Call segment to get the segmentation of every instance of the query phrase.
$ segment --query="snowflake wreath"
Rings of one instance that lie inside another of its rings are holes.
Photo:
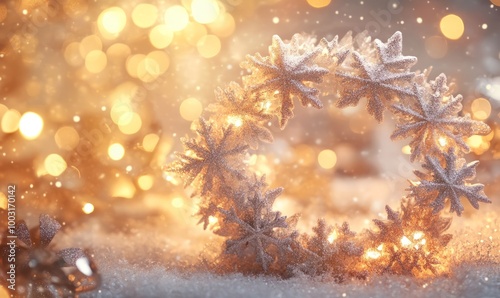
[[[186,186],[191,185],[200,199],[198,215],[206,230],[212,217],[219,219],[215,233],[226,238],[223,250],[214,267],[220,272],[266,273],[288,277],[300,274],[315,276],[327,276],[339,281],[354,277],[362,278],[371,272],[425,276],[447,273],[446,260],[442,253],[452,236],[445,233],[451,223],[451,217],[442,215],[442,211],[449,201],[450,212],[460,216],[464,209],[461,199],[467,199],[476,210],[480,202],[491,203],[484,193],[482,184],[471,184],[478,161],[467,163],[461,156],[470,150],[464,139],[474,134],[486,134],[491,130],[485,123],[472,120],[469,115],[461,116],[462,95],[453,96],[445,75],[441,74],[433,80],[427,79],[428,71],[411,73],[410,69],[417,61],[416,57],[402,55],[402,34],[398,31],[384,43],[377,39],[373,41],[365,32],[354,37],[349,33],[341,39],[336,36],[330,41],[323,38],[317,44],[314,38],[297,34],[287,43],[278,36],[273,36],[268,56],[249,55],[240,66],[248,71],[241,84],[234,82],[215,91],[217,102],[208,107],[209,118],[200,118],[196,125],[196,138],[183,138],[185,153],[177,153],[177,160],[165,167],[165,171],[182,175]],[[311,235],[299,233],[294,229],[299,216],[288,217],[273,209],[273,204],[284,188],[268,189],[264,176],[259,177],[250,170],[244,159],[249,149],[257,149],[260,142],[273,142],[273,136],[268,128],[270,120],[276,115],[282,130],[293,116],[294,98],[298,99],[302,106],[323,107],[319,93],[337,97],[336,107],[357,106],[361,98],[366,98],[368,113],[381,123],[385,109],[391,111],[397,126],[390,139],[410,139],[411,161],[421,162],[425,172],[414,171],[420,181],[412,181],[398,211],[386,206],[387,220],[374,220],[376,229],[356,235],[345,222],[342,226],[330,226],[323,219],[319,220]]]

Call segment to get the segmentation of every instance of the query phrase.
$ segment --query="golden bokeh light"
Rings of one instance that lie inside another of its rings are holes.
[[[119,59],[125,59],[129,56],[131,55],[131,50],[129,46],[125,44],[121,43],[116,43],[112,45],[106,50],[106,54],[108,58],[108,60]]]
[[[425,49],[428,55],[433,58],[437,59],[442,58],[447,55],[448,49],[448,44],[447,40],[443,37],[439,36],[431,36],[425,39]]]
[[[474,118],[478,120],[485,120],[490,116],[492,107],[490,103],[487,99],[483,98],[477,98],[472,102],[471,106],[471,110]]]
[[[320,8],[328,6],[331,2],[331,0],[307,0],[307,3],[314,8]]]
[[[176,197],[171,200],[172,207],[173,206],[175,208],[182,208],[184,205],[184,201],[183,199],[179,197]]]
[[[454,14],[450,14],[443,17],[440,22],[440,28],[443,35],[447,38],[453,40],[459,39],[463,34],[465,29],[464,24],[461,18],[458,16]]]
[[[67,166],[67,164],[63,157],[57,154],[50,154],[45,158],[44,163],[44,167],[46,172],[50,175],[55,177],[59,176],[66,170]]]
[[[113,197],[123,198],[128,199],[132,199],[134,196],[136,192],[136,188],[133,182],[128,177],[124,176],[120,176],[111,187],[110,192],[110,196]]]
[[[120,160],[124,157],[125,151],[124,147],[119,143],[112,143],[108,148],[108,155],[111,159],[116,161]]]
[[[88,71],[95,74],[102,72],[105,69],[107,65],[107,57],[105,53],[99,50],[92,50],[85,58],[85,66]]]
[[[21,117],[21,115],[17,110],[13,109],[9,109],[3,114],[1,122],[1,127],[3,132],[6,133],[12,133],[18,130],[19,126],[19,122]]]
[[[234,30],[235,30],[236,24],[234,19],[232,15],[228,13],[221,13],[215,21],[207,25],[212,33],[220,37],[227,37],[233,34]]]
[[[78,42],[70,42],[65,48],[64,53],[64,57],[67,63],[71,66],[78,66],[82,64],[85,56],[82,56],[80,52],[80,43]]]
[[[325,169],[330,169],[334,167],[337,161],[337,157],[335,152],[331,150],[327,149],[325,149],[320,152],[318,156],[318,162],[321,167]]]
[[[198,99],[191,97],[182,102],[179,109],[181,117],[186,120],[189,121],[193,121],[199,118],[201,115],[203,108],[201,103]]]
[[[188,13],[185,8],[179,5],[175,5],[170,7],[165,11],[164,18],[164,22],[166,26],[167,29],[171,31],[178,31],[182,30],[188,25],[189,21],[189,17]]]
[[[214,0],[192,0],[191,5],[191,12],[193,17],[195,21],[201,24],[208,24],[214,22],[220,14],[220,8],[218,3]]]
[[[191,45],[196,46],[199,40],[203,37],[207,35],[208,33],[206,26],[203,25],[195,22],[190,22],[183,31],[182,35],[187,42]]]
[[[134,112],[130,112],[132,113],[127,113],[122,115],[119,120],[119,130],[124,134],[131,135],[136,133],[141,129],[142,125],[142,120],[139,114]]]
[[[89,214],[93,212],[94,210],[95,209],[93,204],[89,203],[85,203],[83,207],[82,206],[82,210],[85,214]]]
[[[57,145],[60,149],[67,150],[73,150],[78,144],[80,140],[80,137],[76,129],[70,126],[65,126],[58,129],[54,137]]]
[[[105,10],[100,14],[98,18],[98,23],[97,21],[99,31],[104,38],[109,39],[115,39],[122,32],[126,25],[127,21],[127,17],[125,13],[122,8],[116,7],[112,7]]]
[[[447,144],[448,143],[446,137],[445,137],[442,136],[438,138],[438,143],[441,147],[445,147]]]
[[[214,57],[220,52],[221,48],[221,42],[219,38],[217,36],[213,35],[207,35],[200,38],[197,43],[197,49],[200,55],[205,58],[210,58]]]
[[[157,145],[159,141],[159,136],[153,133],[145,136],[144,136],[142,144],[144,150],[148,152],[153,152]]]
[[[133,9],[131,17],[135,25],[140,28],[149,28],[155,24],[158,17],[158,11],[157,7],[151,4],[142,3],[139,4]]]
[[[381,252],[380,252],[376,250],[370,249],[365,252],[365,257],[368,259],[377,259],[381,257]]]
[[[101,51],[103,46],[102,41],[97,35],[89,35],[82,39],[83,40],[79,43],[79,47],[78,49],[80,54],[82,58],[84,58],[91,52],[96,50]]]
[[[168,47],[171,43],[174,37],[174,35],[172,31],[168,29],[167,25],[161,24],[160,24],[151,29],[149,36],[150,43],[156,48],[159,49],[164,49]]]
[[[43,120],[41,116],[33,112],[27,112],[22,115],[19,121],[19,129],[24,138],[28,140],[32,140],[38,137],[42,131],[44,124]]]
[[[402,153],[409,155],[411,154],[411,147],[408,145],[406,145],[402,147]]]
[[[327,238],[327,240],[329,243],[333,243],[338,237],[339,236],[337,231],[335,230],[333,230],[329,235]]]
[[[151,175],[143,175],[138,178],[137,183],[140,189],[146,191],[152,188],[152,187],[154,183],[154,177]]]

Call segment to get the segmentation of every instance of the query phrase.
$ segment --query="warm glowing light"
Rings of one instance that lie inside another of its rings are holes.
[[[117,161],[117,160],[121,160],[124,157],[125,151],[124,147],[121,144],[117,143],[112,143],[108,148],[108,154],[111,159]]]
[[[328,6],[331,2],[331,0],[307,0],[308,4],[314,8],[320,8]]]
[[[447,139],[444,137],[439,137],[438,142],[441,147],[445,147],[447,144]]]
[[[163,24],[155,26],[151,31],[150,30],[149,37],[150,42],[155,48],[159,49],[163,49],[169,46],[173,39],[174,35],[172,31],[168,29],[169,28],[165,25]]]
[[[481,147],[483,140],[482,136],[478,135],[474,135],[468,138],[466,143],[471,147],[475,149]]]
[[[130,113],[127,113],[121,116],[118,121],[119,125],[119,130],[123,133],[129,135],[130,135],[134,134],[138,132],[142,126],[142,120],[139,114],[138,114],[134,112]]]
[[[402,147],[402,153],[407,154],[407,155],[411,154],[411,147],[408,145],[404,145],[406,146]]]
[[[330,169],[334,167],[337,161],[337,157],[335,152],[333,150],[325,149],[320,152],[318,156],[318,162],[321,167],[325,169]]]
[[[122,32],[125,27],[127,20],[126,14],[121,8],[117,7],[112,7],[105,10],[99,15],[98,20],[98,28],[100,32],[105,38],[109,39],[113,39],[117,37]]]
[[[418,24],[421,24],[423,21],[424,20],[420,17],[419,16],[416,20]]]
[[[478,120],[485,120],[490,116],[492,107],[490,103],[487,99],[483,98],[477,98],[472,102],[471,106],[471,110],[473,114],[473,117]]]
[[[138,178],[137,182],[140,189],[145,191],[151,189],[154,183],[154,177],[151,175],[143,175]]]
[[[449,14],[442,18],[440,22],[440,28],[443,35],[447,38],[453,40],[459,39],[463,34],[464,32],[464,24],[462,20],[459,16],[453,14]]]
[[[156,21],[158,16],[158,11],[157,7],[151,4],[141,3],[136,6],[132,12],[131,16],[134,23],[137,27],[142,28],[148,28],[155,24]]]
[[[18,130],[19,126],[19,122],[21,117],[21,115],[17,110],[11,109],[6,111],[3,115],[1,123],[1,127],[3,132],[6,133],[12,133]]]
[[[112,197],[118,197],[127,199],[131,199],[135,196],[136,189],[134,184],[128,177],[122,176],[117,179],[117,181],[111,186],[110,191],[111,198]]]
[[[184,205],[184,200],[182,198],[178,197],[177,197],[173,199],[172,199],[171,203],[174,208],[182,208]]]
[[[263,102],[260,104],[262,109],[267,112],[270,108],[272,104],[270,101],[267,101]]]
[[[212,33],[220,37],[227,37],[231,35],[234,31],[236,26],[235,21],[232,15],[228,13],[221,13],[215,21],[207,25]]]
[[[144,136],[142,144],[144,150],[148,152],[153,152],[153,151],[156,147],[160,138],[159,136],[153,133],[145,136]]]
[[[182,102],[179,109],[181,117],[186,120],[188,121],[192,121],[199,118],[202,112],[203,108],[201,102],[195,98],[192,97],[187,99]]]
[[[371,259],[378,259],[381,255],[381,253],[380,252],[375,250],[370,249],[366,251],[365,256],[366,258]]]
[[[60,155],[56,154],[50,154],[45,158],[44,163],[44,167],[47,173],[52,176],[56,177],[60,175],[66,170],[67,166],[67,164],[65,160]]]
[[[58,129],[54,137],[57,145],[60,149],[69,150],[71,150],[75,148],[79,143],[80,138],[78,133],[75,128],[74,128],[70,126],[66,126],[59,129]]]
[[[420,231],[416,231],[418,232],[414,232],[413,237],[414,240],[418,240],[424,237],[424,233]]]
[[[82,210],[85,214],[89,214],[93,212],[94,210],[94,205],[90,203],[86,203],[82,208]]]
[[[221,48],[221,44],[220,40],[217,36],[213,35],[207,35],[202,37],[198,40],[198,41],[196,45],[199,53],[202,57],[207,58],[211,58],[215,56],[220,52]]]
[[[26,112],[21,116],[19,123],[19,129],[21,133],[26,139],[31,140],[36,139],[40,134],[43,128],[44,123],[42,117],[37,114],[33,112]]]
[[[377,250],[382,251],[384,246],[383,242],[382,244],[380,244],[377,248]]]
[[[213,224],[212,225],[218,222],[218,219],[217,218],[213,216],[209,216],[209,220],[208,218],[209,224]]]
[[[406,247],[412,244],[412,242],[405,236],[404,235],[401,239],[401,245],[405,247]]]
[[[99,50],[92,50],[85,58],[85,66],[88,71],[96,74],[101,72],[106,68],[107,64],[107,57],[105,53]]]
[[[338,237],[338,233],[335,229],[328,237],[327,240],[329,243],[333,243]]]
[[[96,35],[89,35],[82,39],[82,40],[78,45],[78,50],[81,57],[81,58],[85,58],[89,53],[95,50],[101,51],[103,47],[102,40]]]
[[[189,16],[185,8],[179,5],[175,5],[168,8],[165,12],[164,17],[164,21],[167,29],[171,31],[179,31],[183,29],[188,25],[189,21]]]
[[[232,125],[236,127],[241,127],[243,125],[243,121],[241,117],[239,116],[235,116],[231,115],[227,117],[227,122]]]
[[[208,24],[214,22],[218,17],[220,12],[220,8],[216,0],[193,0],[191,3],[191,9],[192,15],[195,21],[202,24]]]

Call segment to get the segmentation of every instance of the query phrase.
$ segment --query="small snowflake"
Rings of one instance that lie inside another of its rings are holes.
[[[213,189],[215,185],[215,181],[219,181],[224,186],[228,174],[241,180],[245,178],[243,171],[235,168],[230,161],[229,158],[239,155],[244,153],[248,146],[242,144],[230,146],[229,138],[232,134],[232,128],[222,129],[222,135],[219,139],[216,132],[212,131],[212,125],[208,124],[202,117],[200,120],[200,129],[196,131],[203,141],[198,141],[194,139],[184,139],[182,140],[186,150],[192,152],[183,154],[177,154],[179,160],[164,168],[165,172],[170,172],[179,173],[185,177],[185,186],[190,185],[198,176],[201,181],[201,195],[205,195],[208,191]]]
[[[379,232],[370,232],[372,237],[373,245],[378,248],[372,251],[379,255],[375,266],[379,268],[383,272],[389,272],[408,275],[420,275],[427,271],[435,275],[440,274],[437,265],[441,264],[441,260],[438,256],[440,252],[448,243],[451,239],[451,235],[447,234],[443,234],[448,228],[451,222],[451,218],[444,218],[430,212],[428,208],[422,208],[417,205],[413,199],[403,200],[401,212],[396,212],[386,205],[387,220],[383,220],[373,219],[375,225],[379,228]]]
[[[339,282],[345,279],[348,274],[360,276],[360,273],[354,274],[355,269],[353,265],[357,259],[363,252],[363,248],[354,242],[355,233],[351,231],[348,224],[346,223],[339,227],[334,228],[333,226],[327,225],[323,219],[319,219],[316,227],[313,228],[314,236],[304,235],[302,242],[304,242],[302,249],[305,253],[305,261],[298,264],[295,269],[310,275],[321,275],[328,272],[334,275]]]
[[[224,217],[224,224],[235,224],[238,232],[230,234],[232,239],[227,240],[225,252],[229,254],[235,254],[241,256],[249,249],[255,257],[256,261],[266,272],[270,265],[276,258],[274,255],[277,248],[279,255],[283,255],[287,251],[291,250],[290,246],[293,240],[296,236],[296,233],[292,233],[286,236],[279,235],[278,230],[288,228],[287,217],[271,210],[272,205],[274,201],[282,192],[283,188],[275,188],[264,193],[260,190],[254,192],[248,199],[246,206],[239,206],[238,211],[233,207],[229,210],[219,209]],[[218,234],[224,234],[223,230]]]
[[[295,49],[292,44],[283,42],[279,36],[275,35],[272,40],[272,44],[269,50],[271,56],[263,57],[259,54],[252,56],[247,56],[247,61],[242,63],[242,67],[250,70],[252,74],[245,77],[245,85],[249,86],[255,92],[263,91],[271,94],[279,100],[280,110],[280,126],[284,128],[288,120],[294,116],[292,111],[294,107],[292,99],[292,95],[297,96],[303,106],[311,105],[316,108],[322,108],[323,105],[317,96],[319,92],[316,88],[310,87],[309,82],[320,83],[323,77],[328,73],[327,69],[318,66],[311,63],[320,53],[321,49],[316,46],[313,50],[303,54],[298,53],[299,49]]]
[[[379,40],[375,40],[377,52],[377,59],[373,62],[361,54],[355,51],[352,54],[352,60],[350,63],[350,68],[342,71],[337,71],[335,75],[340,78],[339,87],[341,85],[340,98],[336,105],[341,108],[349,106],[356,106],[361,98],[367,98],[368,102],[368,110],[369,114],[373,115],[378,122],[382,121],[385,104],[392,101],[395,96],[401,98],[415,96],[409,86],[414,76],[414,72],[409,72],[409,68],[416,63],[416,57],[402,56],[402,36],[400,32],[396,32],[393,36],[388,39],[387,43],[383,43]]]
[[[465,153],[470,151],[469,146],[465,143],[464,138],[469,137],[474,134],[485,134],[490,131],[489,127],[483,122],[471,120],[469,116],[459,117],[458,114],[462,109],[461,103],[462,99],[461,95],[454,97],[448,94],[449,87],[446,84],[446,76],[441,74],[427,86],[420,86],[416,83],[414,87],[416,97],[416,101],[410,106],[406,104],[398,103],[393,105],[394,112],[397,116],[398,121],[397,128],[391,136],[392,139],[403,139],[409,137],[413,138],[410,143],[411,151],[411,161],[425,157],[427,155],[441,155],[443,151],[446,152],[446,148],[456,147],[461,148]]]
[[[229,86],[224,89],[220,88],[216,89],[216,94],[217,104],[208,106],[207,110],[212,112],[223,122],[233,125],[233,132],[237,137],[241,137],[253,149],[257,149],[260,141],[269,142],[273,142],[273,136],[265,124],[273,117],[267,111],[266,103],[253,93],[243,89],[236,82],[231,82]]]
[[[438,212],[444,208],[445,200],[448,199],[451,205],[450,212],[455,212],[460,216],[464,209],[459,198],[463,197],[466,198],[474,208],[479,209],[479,202],[492,203],[485,195],[483,189],[485,185],[479,184],[470,184],[465,181],[475,178],[476,173],[475,169],[479,161],[476,161],[466,164],[463,158],[458,159],[451,147],[448,152],[444,154],[445,162],[444,168],[438,159],[430,156],[426,156],[426,162],[422,166],[431,173],[426,174],[415,170],[415,174],[421,179],[420,183],[413,184],[410,188],[416,198],[423,202],[427,202],[429,199],[434,201],[429,204],[434,208],[434,212]]]

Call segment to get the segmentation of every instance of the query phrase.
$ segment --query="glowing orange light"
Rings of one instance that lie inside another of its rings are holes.
[[[227,122],[232,125],[236,127],[241,127],[243,125],[243,121],[240,116],[235,116],[231,115],[227,117]]]
[[[328,237],[328,239],[327,237],[328,242],[333,243],[338,237],[338,233],[335,229]]]

